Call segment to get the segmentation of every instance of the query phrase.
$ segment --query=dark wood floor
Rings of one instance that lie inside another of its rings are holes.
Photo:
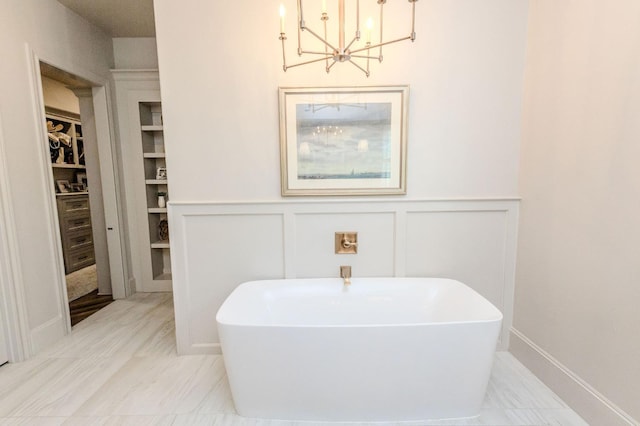
[[[74,325],[113,302],[113,299],[111,295],[98,295],[98,290],[96,290],[69,303],[71,320],[71,325]]]

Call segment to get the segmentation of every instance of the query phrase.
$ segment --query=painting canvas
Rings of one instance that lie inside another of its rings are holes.
[[[280,89],[280,111],[282,187],[282,195],[319,195],[406,194],[405,181],[406,135],[406,111],[408,103],[408,86],[395,87],[352,88]]]

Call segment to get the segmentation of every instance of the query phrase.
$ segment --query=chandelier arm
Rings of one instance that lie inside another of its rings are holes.
[[[322,17],[323,24],[324,30],[324,37],[325,41],[328,37],[327,36],[327,25],[328,15],[323,10]],[[325,51],[325,55],[327,55],[325,66],[325,68],[328,74],[329,68],[329,56],[328,47],[326,43],[324,46]]]
[[[364,47],[351,51],[351,54],[363,51],[369,49],[379,47],[390,44],[395,43],[402,41],[409,40],[411,39],[411,36],[407,36],[402,38],[389,41],[369,46]]]
[[[417,0],[409,0],[412,4],[412,25],[411,40],[412,42],[415,41],[416,36],[415,29],[415,4]]]
[[[359,0],[356,0],[356,39],[359,39],[360,37],[360,13]]]
[[[356,35],[349,44],[345,47],[345,51],[349,49],[353,43],[359,40],[359,36],[357,35]]]
[[[326,58],[330,58],[333,57],[333,54],[329,52],[322,52],[306,51],[301,52],[304,54],[305,54],[324,55],[328,57]]]
[[[353,54],[349,56],[352,58],[369,59],[378,59],[378,57],[365,55],[353,55]]]
[[[318,62],[323,61],[327,58],[323,57],[318,59],[307,61],[291,65],[287,65],[287,68],[291,68],[303,65],[314,63]]]
[[[351,60],[348,61],[355,66],[355,67],[359,69],[363,72],[364,72],[367,77],[369,77],[369,72],[353,61]]]
[[[279,39],[281,40],[282,44],[282,53],[283,67],[283,71],[286,72],[287,68],[286,62],[285,47],[285,42],[286,38],[285,33],[281,33]]]
[[[379,60],[382,61],[383,31],[383,22],[384,24],[383,17],[383,8],[385,1],[379,1],[380,7],[380,16],[379,21],[380,19],[379,44],[378,43],[379,51]]]
[[[301,38],[301,32],[304,25],[303,13],[302,8],[302,0],[298,0],[297,2],[298,22],[297,30],[298,36],[298,54],[300,57],[302,53]]]
[[[320,36],[308,27],[305,27],[306,32],[307,31],[315,37],[334,51],[339,51],[335,47]]]

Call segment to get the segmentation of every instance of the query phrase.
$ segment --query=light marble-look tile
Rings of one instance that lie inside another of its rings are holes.
[[[489,384],[483,405],[484,408],[520,409],[537,408],[549,408],[554,409],[567,408],[566,404],[556,395],[551,391],[511,355],[505,352],[496,354]]]
[[[116,301],[74,327],[72,333],[53,347],[29,361],[0,367],[0,426],[27,425],[41,426],[190,425],[258,426],[323,426],[323,422],[297,422],[244,418],[236,414],[221,355],[176,356],[175,333],[171,293],[138,293],[130,298]],[[480,416],[468,419],[390,423],[331,423],[332,426],[396,425],[407,426],[505,426],[524,425],[585,426],[585,422],[509,353],[501,352],[496,355],[490,383]]]
[[[175,415],[169,415],[165,416],[116,416],[94,417],[70,417],[61,425],[66,426],[170,426],[174,424],[175,419]]]
[[[505,411],[511,422],[509,425],[541,425],[564,426],[589,426],[586,422],[572,410],[568,409],[544,409],[530,410],[522,409],[520,410],[505,410]]]
[[[139,415],[179,414],[193,412],[226,375],[221,355],[195,355],[179,357],[133,357],[103,386],[97,394],[86,402],[74,415],[79,416]],[[105,399],[103,395],[110,395]]]
[[[78,358],[50,359],[43,363],[39,364],[40,368],[32,370],[31,374],[9,392],[5,392],[0,403],[0,417],[65,416],[70,416],[127,362],[128,357],[113,357],[105,359],[90,359]]]
[[[177,352],[175,332],[175,321],[172,319],[161,324],[160,328],[135,352],[134,356],[177,356]]]
[[[170,355],[175,354],[175,328],[173,318],[173,303],[169,293],[160,293],[154,294],[148,293],[141,296],[136,295],[130,299],[114,302],[78,324],[70,335],[66,336],[55,345],[42,353],[39,357],[49,358],[80,357],[88,358],[132,355],[137,353],[159,355],[165,354]],[[159,352],[150,352],[157,348]]]
[[[74,326],[74,330],[89,327],[93,324],[99,322],[116,322],[120,324],[130,324],[139,322],[141,320],[147,320],[152,316],[156,318],[161,318],[165,320],[173,318],[173,304],[172,293],[138,293],[124,300],[118,300]]]
[[[50,360],[41,358],[34,358],[27,361],[19,363],[10,363],[0,367],[0,414],[1,412],[2,403],[8,395],[14,391],[17,387],[23,384],[27,378],[34,376],[39,372],[47,369],[47,365],[51,362]]]
[[[0,418],[0,426],[59,426],[63,425],[66,418],[64,417],[15,417],[13,418]]]

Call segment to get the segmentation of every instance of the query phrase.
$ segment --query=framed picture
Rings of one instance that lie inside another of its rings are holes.
[[[87,174],[83,172],[80,172],[76,174],[76,177],[77,183],[81,183],[84,185],[85,189],[89,187],[88,186]]]
[[[283,196],[383,195],[406,194],[406,165],[408,86],[383,86],[379,87],[305,88],[279,88],[281,164],[281,184]]]
[[[60,193],[67,193],[71,192],[71,188],[70,184],[68,180],[57,180],[56,182],[57,188]]]
[[[71,183],[71,188],[73,192],[85,192],[86,190],[86,188],[84,184],[82,183]]]
[[[165,167],[158,167],[156,173],[156,180],[166,180],[167,178],[167,171]]]

